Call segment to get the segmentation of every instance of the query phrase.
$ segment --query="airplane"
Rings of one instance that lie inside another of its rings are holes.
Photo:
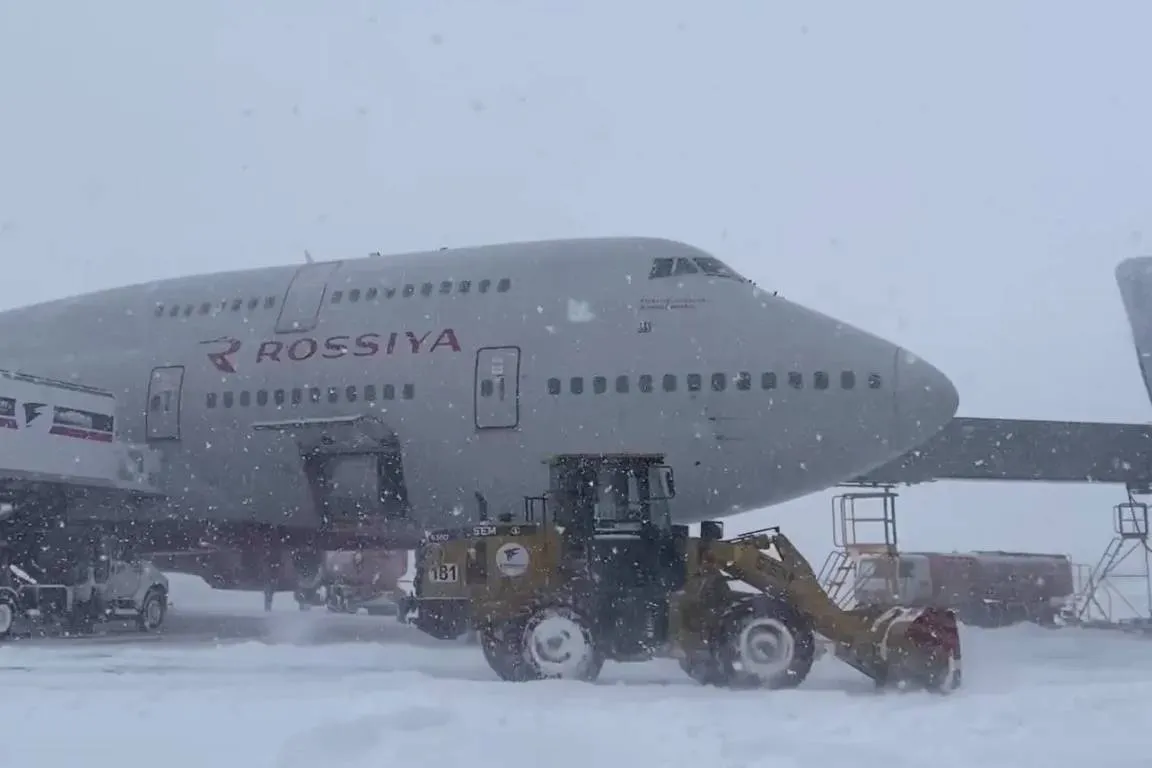
[[[720,518],[785,502],[863,474],[926,441],[948,423],[958,409],[958,392],[942,371],[898,345],[761,288],[713,255],[687,244],[658,238],[608,237],[514,243],[321,261],[165,279],[0,312],[0,358],[6,367],[108,389],[120,400],[117,436],[156,447],[164,457],[160,486],[168,496],[154,512],[105,510],[104,519],[137,537],[139,551],[199,553],[167,567],[201,575],[216,589],[295,589],[324,551],[360,546],[413,550],[426,529],[478,520],[478,506],[514,511],[548,482],[543,460],[552,454],[660,452],[677,473],[671,516],[679,524]],[[353,500],[377,493],[375,538],[341,525]]]
[[[1139,367],[1149,398],[1152,399],[1152,257],[1130,257],[1120,262],[1115,269],[1115,276],[1130,327],[1136,352]]]

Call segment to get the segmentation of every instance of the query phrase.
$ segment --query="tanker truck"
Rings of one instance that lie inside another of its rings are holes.
[[[975,551],[965,553],[907,552],[896,555],[876,554],[860,555],[852,596],[858,605],[898,605],[952,609],[962,623],[979,627],[1001,627],[1027,621],[1050,627],[1074,595],[1075,589],[1072,564],[1066,555],[995,551]]]

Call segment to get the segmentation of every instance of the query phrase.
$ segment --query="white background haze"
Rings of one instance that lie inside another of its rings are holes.
[[[961,392],[961,415],[1142,421],[1152,412],[1139,378],[1112,269],[1121,258],[1147,253],[1152,224],[1152,111],[1147,93],[1152,7],[1146,0],[1106,3],[973,0],[965,3],[628,0],[401,2],[262,0],[174,4],[126,0],[97,3],[0,0],[0,308],[126,283],[210,271],[302,261],[304,248],[323,259],[539,238],[634,234],[677,238],[711,251],[768,289],[904,344],[948,372]],[[1092,560],[1109,540],[1109,505],[1121,499],[1118,489],[939,484],[903,493],[901,535],[907,547],[1051,549]],[[815,553],[830,547],[828,493],[728,522],[737,529],[779,520]]]

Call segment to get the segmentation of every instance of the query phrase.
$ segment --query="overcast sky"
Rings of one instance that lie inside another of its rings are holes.
[[[1151,4],[1144,0],[1102,2],[973,0],[963,3],[644,0],[341,2],[199,0],[182,4],[119,0],[69,3],[0,1],[0,307],[120,284],[207,271],[302,261],[304,248],[323,258],[549,237],[642,233],[681,239],[713,251],[765,287],[904,344],[950,373],[961,393],[963,415],[1142,421],[1151,418],[1112,271],[1119,259],[1152,251]],[[908,546],[1050,548],[1092,560],[1107,543],[1114,490],[939,484],[905,493],[901,532]],[[751,516],[784,521],[817,551],[829,547],[829,493]]]

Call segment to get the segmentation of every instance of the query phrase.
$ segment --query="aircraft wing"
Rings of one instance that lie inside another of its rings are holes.
[[[869,484],[909,485],[936,480],[989,480],[1123,484],[1139,487],[1152,486],[1152,425],[1115,423],[969,418],[957,417],[924,445],[850,482]]]

